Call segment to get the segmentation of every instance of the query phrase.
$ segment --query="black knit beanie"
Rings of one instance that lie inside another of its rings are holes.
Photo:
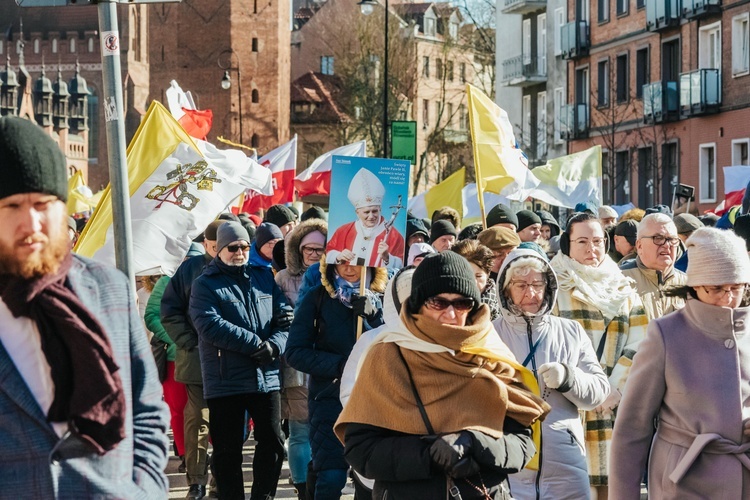
[[[309,219],[314,218],[321,219],[327,222],[327,216],[324,210],[317,206],[313,206],[302,213],[301,217],[301,221],[303,222]]]
[[[277,204],[270,207],[267,210],[264,218],[264,222],[269,222],[280,228],[285,225],[296,220],[295,214],[286,206]]]
[[[452,251],[446,251],[441,253],[431,254],[424,258],[415,270],[412,280],[412,289],[409,301],[410,312],[416,313],[428,298],[444,293],[454,293],[473,298],[475,302],[475,308],[481,306],[481,296],[474,277],[474,272],[466,259]]]
[[[532,211],[528,210],[522,210],[516,213],[518,222],[517,229],[517,233],[528,227],[534,224],[542,224],[541,218],[537,214]]]
[[[26,193],[42,193],[56,196],[63,201],[67,201],[68,189],[66,159],[56,142],[39,127],[30,121],[16,117],[7,116],[0,119],[0,198]]]
[[[275,239],[283,239],[283,236],[280,230],[276,225],[267,222],[263,222],[257,229],[255,235],[255,241],[256,247],[259,251],[268,241]]]
[[[437,220],[432,226],[430,233],[430,241],[431,245],[435,241],[442,236],[447,235],[451,235],[457,237],[457,232],[455,228],[451,222],[447,220]]]
[[[492,227],[498,224],[505,223],[513,224],[518,229],[518,219],[515,213],[507,206],[501,203],[492,208],[486,217],[487,227]]]

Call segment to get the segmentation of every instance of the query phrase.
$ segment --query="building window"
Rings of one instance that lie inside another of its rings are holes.
[[[645,0],[636,0],[636,6],[638,10],[643,9],[645,6]]]
[[[446,125],[446,129],[450,129],[449,130],[453,128],[453,114],[454,112],[452,103],[447,103]]]
[[[557,56],[561,55],[562,49],[562,36],[561,29],[565,22],[565,10],[562,8],[556,8],[554,15],[554,45],[555,55]]]
[[[721,23],[720,21],[708,26],[700,28],[699,33],[699,69],[721,69]]]
[[[650,207],[655,205],[655,173],[653,170],[652,146],[638,148],[638,206]]]
[[[446,61],[446,69],[445,67],[446,74],[446,78],[449,82],[454,80],[454,65],[453,61],[448,60],[450,61]]]
[[[554,102],[553,104],[554,108],[553,112],[554,134],[554,140],[557,145],[563,142],[561,135],[562,108],[565,104],[565,99],[564,88],[559,87],[554,89]]]
[[[649,60],[649,48],[647,47],[636,51],[636,95],[637,98],[642,98],[643,94],[643,86],[650,82],[650,78],[649,71],[650,67]]]
[[[425,16],[424,19],[424,34],[427,36],[435,36],[436,30],[436,19],[431,17]]]
[[[258,39],[257,37],[253,37],[251,41],[251,51],[257,53],[259,50]]]
[[[257,89],[253,89],[251,93],[251,102],[254,103],[259,103],[259,92]]]
[[[429,125],[429,101],[425,99],[423,99],[422,104],[422,115],[423,129],[427,129]]]
[[[539,75],[546,75],[547,71],[547,27],[546,14],[543,13],[538,15],[537,20],[537,49],[538,69]]]
[[[460,81],[461,83],[465,83],[467,82],[466,75],[466,63],[460,63],[459,68],[460,77]]]
[[[95,48],[94,43],[94,38],[92,37],[91,36],[88,40],[88,51],[89,53],[93,53]]]
[[[531,20],[527,18],[522,21],[522,52],[523,64],[527,65],[531,64],[532,55],[531,50]]]
[[[438,80],[442,80],[443,76],[443,63],[441,59],[437,57],[436,62],[436,77]]]
[[[617,16],[623,16],[628,14],[629,10],[629,1],[631,0],[616,0],[617,6]]]
[[[96,93],[96,89],[89,84],[89,90],[91,93],[87,98],[88,124],[89,128],[88,135],[88,151],[89,163],[97,163],[99,154],[99,116],[98,97]]]
[[[735,16],[732,20],[732,68],[733,76],[740,76],[750,73],[750,31],[749,27],[750,23],[750,17],[747,12],[741,15]]]
[[[614,203],[617,205],[627,204],[630,200],[630,161],[629,154],[627,150],[615,152],[615,159],[614,186],[615,192]]]
[[[618,56],[616,61],[617,65],[617,80],[616,97],[618,103],[623,103],[629,101],[629,87],[628,54],[623,54]]]
[[[602,156],[601,164],[602,166],[602,197],[604,204],[609,205],[613,204],[611,193],[611,189],[612,183],[610,175],[609,156],[609,151],[603,149],[601,154]]]
[[[699,169],[700,181],[700,193],[699,198],[701,203],[708,202],[716,202],[716,146],[714,142],[710,144],[704,144],[700,145]]]
[[[546,92],[540,92],[537,96],[537,117],[536,121],[537,125],[537,159],[545,158],[547,153],[547,107]]]
[[[254,133],[251,138],[251,147],[256,149],[259,148],[260,144],[259,143],[259,137],[257,133]]]
[[[467,112],[466,107],[463,103],[459,107],[459,130],[466,130],[468,127],[468,116]]]
[[[321,56],[321,73],[327,75],[334,75],[334,56]]]
[[[449,27],[449,33],[450,37],[454,40],[458,38],[458,30],[459,26],[457,22],[450,22]]]
[[[423,66],[422,75],[425,79],[430,77],[430,60],[428,56],[423,56],[422,61],[423,59]]]
[[[662,145],[662,176],[661,180],[662,196],[661,203],[671,205],[675,187],[679,184],[679,171],[678,167],[679,149],[678,142],[674,141]]]
[[[748,155],[750,144],[750,139],[746,138],[744,139],[732,140],[732,166],[746,165],[750,165]]]
[[[610,79],[609,70],[609,62],[607,58],[599,61],[597,65],[597,107],[605,107],[609,105],[609,83]]]
[[[662,43],[661,65],[662,71],[661,76],[661,80],[668,81],[678,81],[681,70],[680,44],[681,40],[679,38]]]
[[[588,67],[576,69],[575,80],[575,100],[576,104],[584,104],[588,105],[589,101],[589,71]]]
[[[522,98],[522,124],[521,131],[522,141],[524,145],[528,148],[532,143],[530,136],[531,136],[531,95],[524,95]]]
[[[58,40],[55,38],[52,39],[51,47],[52,53],[57,53],[58,51]]]
[[[0,54],[3,54],[4,52],[4,41],[2,40],[0,40]]]
[[[76,40],[75,38],[71,38],[69,41],[69,49],[70,53],[75,53],[76,51]]]
[[[441,109],[441,102],[436,100],[435,105],[436,126],[437,127],[439,127],[442,116]]]
[[[608,22],[610,17],[609,6],[610,3],[609,0],[598,0],[597,2],[598,12],[597,19],[599,23],[603,23]]]

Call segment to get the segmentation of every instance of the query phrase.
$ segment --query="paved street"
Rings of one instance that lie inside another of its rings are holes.
[[[179,499],[184,498],[187,493],[188,489],[185,476],[177,471],[180,461],[177,457],[171,456],[166,471],[169,481],[170,487],[168,499]],[[244,450],[244,459],[243,466],[245,485],[245,492],[248,498],[249,498],[253,475],[252,474],[252,460],[255,442],[249,439]],[[289,482],[290,474],[287,461],[285,461],[283,467],[278,489],[275,499],[297,499],[294,488]],[[353,500],[353,489],[350,482],[344,492],[341,500]]]

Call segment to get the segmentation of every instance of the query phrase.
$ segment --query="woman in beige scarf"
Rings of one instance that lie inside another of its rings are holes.
[[[354,469],[375,481],[373,498],[448,498],[450,488],[454,498],[509,498],[506,475],[522,469],[532,458],[536,450],[531,437],[531,425],[549,412],[549,406],[521,383],[520,367],[492,328],[488,306],[480,304],[480,296],[471,268],[465,259],[450,251],[426,257],[414,273],[411,297],[400,315],[406,329],[381,334],[364,358],[351,396],[334,429],[345,445],[345,456]]]

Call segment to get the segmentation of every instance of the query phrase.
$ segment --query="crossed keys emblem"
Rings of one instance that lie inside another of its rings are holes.
[[[198,190],[212,191],[214,183],[222,183],[221,179],[216,177],[218,173],[213,168],[209,168],[208,164],[204,159],[192,164],[180,164],[173,170],[167,173],[167,179],[173,182],[165,186],[156,185],[145,197],[161,202],[156,208],[160,208],[163,203],[171,203],[185,210],[190,211],[196,207],[200,199],[188,191],[189,184],[195,185]]]

